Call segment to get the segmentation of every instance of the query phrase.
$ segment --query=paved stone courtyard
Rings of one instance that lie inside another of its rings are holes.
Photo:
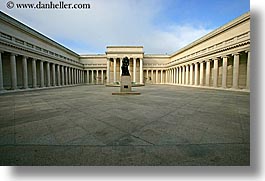
[[[164,85],[152,85],[134,88],[142,95],[119,96],[111,95],[112,92],[117,92],[120,88],[112,87],[84,85],[80,86],[54,89],[23,92],[0,95],[0,165],[250,165],[250,141],[249,134],[250,130],[249,93],[194,88]]]

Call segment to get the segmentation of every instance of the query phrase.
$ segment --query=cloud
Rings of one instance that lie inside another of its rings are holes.
[[[20,10],[18,9],[9,11],[1,4],[1,9],[12,16],[25,23],[44,34],[78,53],[103,53],[107,45],[143,45],[146,53],[171,53],[175,51],[207,33],[212,30],[190,24],[177,24],[178,22],[168,25],[163,25],[159,26],[159,22],[156,22],[156,18],[163,12],[163,4],[167,1],[155,0],[95,0],[64,0],[65,3],[91,3],[91,9],[87,10],[32,10],[26,9]],[[18,3],[33,3],[36,1],[30,0],[22,0]],[[52,1],[50,0],[42,0],[43,3]],[[54,4],[57,1],[53,0]]]

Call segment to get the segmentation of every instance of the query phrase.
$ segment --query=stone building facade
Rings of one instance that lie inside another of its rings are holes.
[[[126,55],[130,60],[130,64],[129,68],[133,84],[145,85],[146,84],[168,84],[186,86],[204,87],[217,89],[242,90],[249,91],[250,85],[250,13],[246,13],[223,26],[217,29],[170,55],[158,55],[144,54],[144,46],[108,46],[105,54],[89,55],[80,55],[65,47],[5,14],[0,12],[0,92],[15,91],[27,89],[37,89],[51,87],[66,86],[82,84],[103,84],[114,85],[119,83],[121,72],[121,61]]]

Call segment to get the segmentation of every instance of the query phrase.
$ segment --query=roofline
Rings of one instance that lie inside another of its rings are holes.
[[[172,57],[189,49],[211,38],[218,34],[219,34],[247,20],[250,18],[250,12],[247,12],[245,13],[231,21],[218,28],[214,30],[202,37],[196,40],[189,44],[178,50],[174,53],[169,56]]]
[[[79,56],[80,58],[91,57],[98,57],[99,58],[106,57],[106,54],[80,54]]]
[[[107,46],[107,48],[143,48],[143,46]]]
[[[80,54],[78,54],[72,50],[57,42],[48,37],[49,36],[44,35],[25,24],[1,11],[0,12],[0,17],[5,21],[10,20],[12,20],[7,22],[17,27],[18,28],[23,30],[39,38],[49,42],[49,43],[53,44],[59,48],[66,50],[69,53],[74,54],[78,59],[79,55]]]

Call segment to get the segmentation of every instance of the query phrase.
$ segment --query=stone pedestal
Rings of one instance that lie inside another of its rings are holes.
[[[113,92],[112,95],[140,95],[140,92],[138,92],[132,91],[131,77],[129,76],[121,76],[120,88],[120,92]]]
[[[131,81],[131,77],[129,76],[121,76],[121,79],[120,92],[131,92],[131,86],[132,88]]]

